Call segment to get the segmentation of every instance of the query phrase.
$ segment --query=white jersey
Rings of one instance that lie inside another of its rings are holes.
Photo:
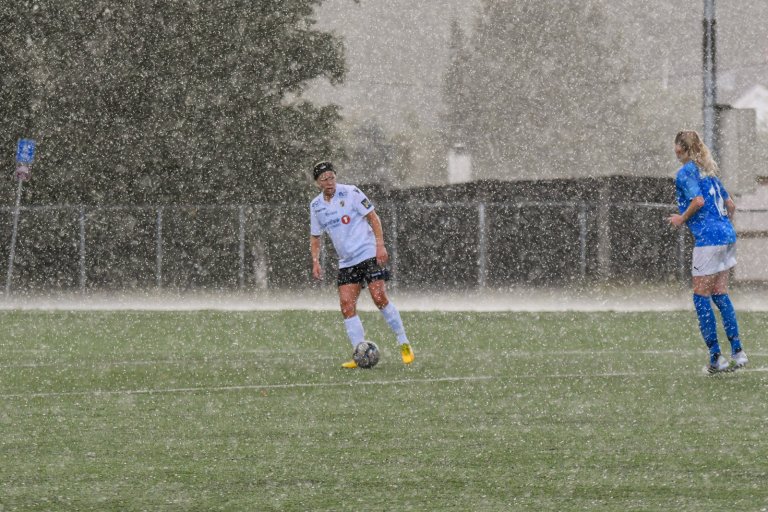
[[[375,210],[367,196],[356,187],[351,185],[337,184],[335,195],[327,202],[321,192],[310,204],[310,227],[311,235],[319,236],[327,232],[339,256],[339,268],[345,268],[353,266],[365,260],[376,257],[376,247],[375,236],[365,216]]]

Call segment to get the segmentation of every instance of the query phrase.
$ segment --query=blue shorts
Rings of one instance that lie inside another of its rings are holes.
[[[337,286],[348,284],[361,284],[363,288],[369,283],[373,281],[380,280],[386,281],[390,279],[390,274],[389,270],[381,266],[377,263],[376,258],[372,258],[363,261],[353,266],[339,269],[337,279]]]

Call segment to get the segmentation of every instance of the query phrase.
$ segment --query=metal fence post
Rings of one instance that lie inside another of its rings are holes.
[[[245,278],[245,207],[240,204],[238,211],[239,233],[239,259],[238,282],[239,290],[244,290]]]
[[[162,228],[163,224],[163,207],[157,207],[156,228],[156,284],[157,288],[162,288],[162,274],[163,246]]]
[[[6,296],[10,295],[14,264],[16,243],[20,212],[20,205],[22,186],[22,180],[18,180],[15,209],[13,211],[13,223],[9,254],[5,292]]]
[[[486,263],[487,258],[486,235],[486,210],[484,202],[479,202],[478,207],[478,229],[479,233],[478,246],[478,286],[483,289],[486,285],[486,276],[487,272]]]
[[[80,236],[79,251],[79,287],[81,292],[85,290],[86,276],[86,215],[84,206],[79,206],[79,232]]]
[[[519,234],[521,225],[522,211],[523,206],[519,203],[515,203],[514,224],[514,232]],[[522,268],[523,268],[521,260],[521,253],[518,249],[515,254],[515,263],[517,272],[520,273]]]
[[[579,211],[578,215],[579,229],[580,276],[582,279],[586,277],[587,261],[587,237],[588,229],[587,218],[586,203],[582,201],[579,204]]]
[[[390,259],[393,277],[390,283],[393,288],[397,286],[397,273],[398,251],[398,242],[397,229],[398,223],[397,206],[393,207],[392,220],[392,243],[391,241],[392,254]]]
[[[596,258],[598,279],[606,281],[613,277],[613,269],[614,257],[612,250],[611,211],[612,206],[611,195],[611,184],[610,180],[604,180],[598,191],[595,222],[596,220],[597,237]]]

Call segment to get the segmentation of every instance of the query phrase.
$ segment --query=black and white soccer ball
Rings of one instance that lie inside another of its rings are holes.
[[[376,344],[371,341],[363,341],[356,346],[353,355],[353,359],[357,364],[359,368],[373,368],[378,363],[380,356],[379,350]]]

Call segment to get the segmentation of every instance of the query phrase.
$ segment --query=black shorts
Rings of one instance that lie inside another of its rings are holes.
[[[348,284],[361,284],[363,288],[370,282],[378,280],[384,280],[386,281],[390,279],[390,274],[389,270],[381,266],[377,263],[376,258],[372,258],[363,261],[353,266],[339,269],[337,279],[337,286]]]

